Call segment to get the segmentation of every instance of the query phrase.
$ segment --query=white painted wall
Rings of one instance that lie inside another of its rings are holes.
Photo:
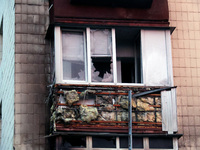
[[[0,65],[0,100],[2,103],[2,124],[1,141],[1,145],[0,149],[3,150],[13,150],[14,125],[14,57],[15,59],[14,54],[15,45],[14,47],[15,37],[15,15],[14,0],[0,0],[0,23],[3,19],[3,33],[7,33],[3,35],[3,42],[2,55],[3,53],[2,61]]]

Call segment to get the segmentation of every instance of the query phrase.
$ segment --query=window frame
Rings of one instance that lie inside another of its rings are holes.
[[[82,30],[74,30],[68,29],[64,29],[62,30],[61,31],[61,65],[60,63],[61,69],[61,77],[63,81],[71,83],[78,82],[83,83],[87,81],[88,80],[87,77],[88,79],[88,74],[87,70],[88,70],[87,66],[88,62],[87,64],[87,49],[86,43],[87,39],[85,38],[86,36],[86,31]],[[84,55],[84,62],[85,66],[84,65],[85,73],[85,79],[84,81],[76,80],[63,80],[63,62],[62,58],[63,60],[63,56],[62,53],[63,55],[62,48],[62,31],[67,32],[67,31],[74,32],[82,32],[83,34],[83,45],[84,43],[83,48],[84,51],[86,52],[83,54],[86,55],[85,57]]]
[[[69,84],[92,85],[107,85],[130,86],[134,86],[141,87],[146,86],[151,87],[158,87],[173,86],[173,78],[172,61],[170,31],[169,29],[146,29],[140,28],[140,54],[141,60],[140,58],[141,67],[140,65],[141,71],[141,83],[118,83],[117,80],[117,74],[116,41],[115,28],[110,28],[108,27],[103,29],[111,29],[112,41],[113,73],[113,81],[112,83],[104,82],[92,82],[91,76],[91,63],[90,40],[90,27],[84,28],[83,29],[86,33],[86,38],[85,36],[86,42],[86,55],[87,71],[85,79],[87,79],[85,81],[69,80],[63,80],[63,72],[62,55],[62,27],[58,26],[55,26],[54,30],[55,62],[55,82],[59,84]],[[153,42],[156,43],[150,48],[155,49],[154,54],[158,54],[158,55],[162,53],[164,57],[163,61],[161,63],[165,65],[166,70],[161,69],[157,69],[157,67],[149,67],[154,69],[149,72],[148,66],[145,66],[148,62],[153,65],[154,65],[158,64],[155,58],[150,58],[150,61],[146,61],[149,60],[149,55],[150,53],[148,45],[150,44],[151,47],[151,41],[154,40]],[[159,72],[161,75],[163,70],[166,77],[163,80],[162,76],[159,76]],[[153,78],[149,78],[150,75],[150,77],[154,74],[159,78],[157,79]],[[151,36],[154,36],[154,32],[158,34],[152,39]],[[158,71],[158,75],[154,73]],[[158,45],[156,42],[159,40]],[[166,82],[161,82],[161,81],[165,81]],[[160,41],[160,37],[162,38]],[[79,30],[80,32],[80,27]],[[73,28],[72,31],[74,30]],[[162,51],[161,53],[159,52]],[[147,54],[145,53],[148,52]],[[152,80],[153,82],[150,81]]]
[[[86,56],[85,60],[87,64],[85,76],[86,75],[85,79],[87,79],[85,81],[73,80],[63,80],[63,74],[62,51],[62,30],[60,26],[56,26],[54,29],[55,55],[55,75],[56,83],[67,84],[73,84],[92,85],[120,85],[139,86],[144,86],[144,83],[118,83],[117,80],[117,70],[116,45],[116,41],[115,28],[108,28],[106,29],[110,29],[111,33],[112,45],[112,50],[113,76],[113,82],[92,82],[91,73],[91,60],[90,41],[90,27],[88,27],[84,30],[85,29],[81,30],[82,31],[85,32],[85,45],[84,43],[86,50]],[[142,67],[142,61],[141,64],[141,79],[143,78]],[[70,30],[69,28],[69,31],[80,31],[80,30]],[[63,29],[63,31],[66,31],[66,29]]]
[[[116,148],[93,148],[92,145],[93,145],[92,142],[92,136],[86,136],[86,147],[84,148],[69,148],[72,150],[127,150],[127,148],[120,148],[120,140],[119,136],[116,136]],[[173,149],[172,147],[172,149],[170,148],[166,149],[168,148],[150,148],[149,143],[149,137],[143,137],[143,148],[132,148],[132,150],[176,150],[178,149],[178,139],[175,137],[172,138]]]

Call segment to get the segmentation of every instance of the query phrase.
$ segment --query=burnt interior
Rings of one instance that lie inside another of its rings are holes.
[[[102,78],[104,78],[104,74],[107,73],[111,74],[111,63],[112,65],[111,57],[92,57],[92,61],[93,65],[95,68],[94,72],[97,72],[98,70],[99,74],[98,76]]]

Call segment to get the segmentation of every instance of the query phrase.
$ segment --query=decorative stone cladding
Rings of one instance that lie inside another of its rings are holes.
[[[200,19],[200,0],[168,0],[169,4],[170,20],[170,26],[175,27],[176,28],[172,35],[172,45],[173,61],[174,83],[177,87],[177,97],[178,119],[178,132],[184,134],[182,138],[179,141],[179,150],[196,150],[200,149],[200,88],[200,23],[199,25]]]
[[[14,125],[14,59],[15,59],[14,55],[15,45],[14,46],[15,40],[15,13],[14,0],[0,0],[0,25],[2,22],[3,34],[3,39],[2,60],[0,66],[0,99],[2,106],[2,120],[1,145],[0,149],[3,150],[12,150],[13,148]]]
[[[49,70],[48,68],[49,60],[48,54],[50,50],[48,48],[48,44],[45,40],[46,31],[49,24],[49,4],[48,0],[15,0],[15,28],[16,32],[15,37],[16,42],[15,53],[15,117],[15,121],[14,144],[15,150],[39,150],[48,149],[48,146],[45,146],[46,142],[44,136],[48,133],[46,132],[49,128],[49,124],[46,129],[47,120],[49,120],[48,116],[46,116],[46,108],[45,99],[47,95],[46,89]]]

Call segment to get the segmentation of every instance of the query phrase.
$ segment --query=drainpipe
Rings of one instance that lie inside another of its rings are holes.
[[[129,90],[128,92],[129,106],[129,125],[128,123],[129,128],[129,132],[128,135],[129,133],[128,137],[129,135],[128,141],[129,139],[128,144],[129,150],[132,150],[132,90]]]

